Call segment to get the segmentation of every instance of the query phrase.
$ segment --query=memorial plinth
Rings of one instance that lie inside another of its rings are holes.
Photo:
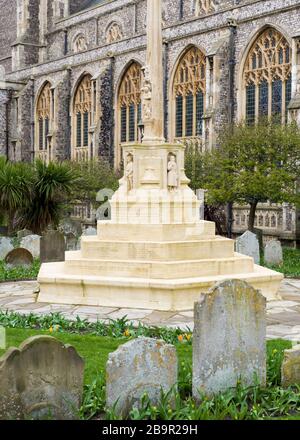
[[[39,301],[68,304],[78,304],[176,311],[192,309],[194,302],[198,300],[201,292],[205,292],[218,281],[235,278],[244,280],[257,289],[261,290],[268,300],[276,299],[282,275],[268,269],[255,265],[252,258],[234,252],[234,241],[223,237],[216,236],[214,223],[199,220],[199,201],[189,186],[184,171],[184,148],[179,145],[164,144],[151,150],[144,145],[124,146],[124,164],[129,155],[128,178],[124,177],[118,190],[111,201],[112,209],[112,221],[98,222],[98,237],[82,237],[82,250],[75,252],[66,252],[66,262],[43,264],[38,279],[41,289]],[[176,158],[179,183],[177,188],[168,188],[168,166],[170,155]],[[131,181],[131,170],[134,177]]]
[[[276,299],[279,286],[283,276],[271,270],[254,265],[253,259],[234,252],[234,241],[216,236],[214,223],[199,221],[200,204],[194,192],[189,188],[184,165],[184,146],[180,144],[169,144],[164,141],[163,128],[163,83],[161,17],[161,0],[148,0],[147,42],[147,62],[144,71],[143,85],[141,90],[144,136],[142,144],[123,144],[124,177],[120,182],[120,187],[111,200],[111,222],[98,222],[98,237],[82,237],[82,250],[77,252],[66,252],[66,262],[43,264],[38,279],[40,286],[39,301],[54,303],[94,305],[113,307],[150,309],[174,311],[193,309],[195,301],[218,281],[235,278],[244,280],[263,293],[269,299]]]

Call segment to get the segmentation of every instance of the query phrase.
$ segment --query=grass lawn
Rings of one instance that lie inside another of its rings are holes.
[[[267,380],[268,384],[266,388],[243,389],[229,390],[210,399],[205,398],[200,405],[196,405],[191,396],[192,374],[192,344],[176,343],[179,361],[179,392],[176,398],[176,408],[171,408],[168,398],[157,408],[146,402],[139,411],[133,410],[129,418],[137,420],[143,419],[164,420],[222,420],[231,419],[235,420],[256,419],[300,419],[300,389],[290,389],[284,390],[280,388],[280,370],[282,362],[284,349],[290,348],[293,344],[289,341],[277,340],[267,342],[267,363],[268,367]],[[89,334],[75,334],[63,332],[50,333],[49,331],[13,328],[7,328],[7,347],[13,346],[17,347],[27,338],[37,335],[51,335],[65,343],[73,345],[85,361],[85,387],[84,400],[81,412],[81,418],[86,419],[102,414],[108,420],[115,420],[115,415],[109,411],[105,413],[105,377],[104,372],[109,353],[113,351],[126,342],[128,338],[116,338],[104,336],[96,336]],[[4,354],[5,350],[0,350],[0,356]]]
[[[77,351],[85,361],[85,384],[93,383],[92,382],[100,371],[104,372],[109,353],[113,352],[122,344],[126,343],[127,339],[123,338],[121,339],[109,337],[94,336],[89,334],[85,335],[72,334],[56,332],[53,334],[48,331],[21,329],[6,328],[7,342],[7,347],[18,347],[27,338],[38,335],[48,335],[53,336],[66,344],[69,344],[75,347]],[[178,345],[178,350],[179,360],[191,362],[192,358],[192,346]],[[6,350],[0,350],[0,357],[4,354]]]
[[[4,262],[0,260],[0,282],[8,281],[25,280],[33,280],[37,278],[39,272],[40,266],[40,262],[37,258],[31,267],[26,267],[8,268]]]
[[[297,278],[298,276],[300,279],[300,249],[287,248],[283,248],[283,264],[280,266],[267,266],[270,267],[270,268],[282,273],[287,277],[293,277]]]

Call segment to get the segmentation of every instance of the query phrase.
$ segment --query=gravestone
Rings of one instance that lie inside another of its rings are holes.
[[[74,234],[77,237],[82,235],[82,231],[81,222],[79,221],[73,220],[69,218],[66,218],[60,222],[59,228],[58,228],[60,232],[61,232],[65,235],[69,234],[70,233]]]
[[[65,251],[66,247],[64,235],[58,231],[48,231],[45,235],[41,237],[40,244],[40,258],[42,263],[61,262],[65,261]]]
[[[34,258],[40,258],[40,241],[41,237],[38,235],[29,235],[25,237],[21,240],[21,242],[20,247],[26,249],[32,254]]]
[[[265,384],[266,378],[266,320],[265,316],[266,310],[266,300],[261,293],[243,281],[237,280],[229,280],[218,284],[208,293],[202,296],[199,302],[195,303],[194,321],[195,325],[193,340],[193,394],[195,398],[199,398],[199,392],[212,395],[237,386],[239,379],[246,387],[254,384],[256,374],[259,384]]]
[[[205,218],[205,195],[207,191],[202,189],[198,189],[197,191],[196,189],[196,193],[198,201],[200,202],[199,215],[200,220],[204,220]]]
[[[281,375],[282,379],[282,387],[288,387],[296,384],[300,385],[300,345],[296,345],[291,349],[284,351],[284,359],[282,365]]]
[[[65,240],[66,250],[69,251],[76,251],[77,249],[78,242],[78,238],[72,232],[65,234]]]
[[[11,239],[7,237],[0,237],[0,261],[5,259],[8,253],[12,251],[14,248],[13,244]]]
[[[246,231],[243,235],[237,238],[236,243],[236,252],[237,252],[244,255],[252,257],[254,260],[255,264],[260,264],[260,253],[259,242],[256,235],[250,231]]]
[[[18,231],[17,235],[18,239],[22,239],[30,235],[33,235],[33,232],[29,230],[25,229],[24,229],[20,231]]]
[[[97,234],[97,229],[93,227],[88,227],[83,233],[84,236],[96,236]]]
[[[27,249],[21,248],[17,248],[8,253],[5,259],[5,263],[10,267],[12,268],[17,267],[30,267],[33,263],[34,259],[32,255]]]
[[[106,384],[107,406],[112,408],[116,404],[115,410],[118,415],[126,416],[132,407],[139,405],[140,400],[145,393],[147,393],[153,406],[159,402],[161,394],[161,388],[164,392],[168,392],[174,387],[177,382],[177,374],[178,366],[176,350],[174,346],[168,344],[163,341],[142,337],[121,346],[118,350],[110,354],[106,369],[107,379]]]
[[[37,336],[26,340],[19,348],[10,348],[0,359],[0,420],[44,419],[49,418],[57,420],[68,420],[78,418],[78,411],[82,402],[83,388],[84,362],[73,347],[64,345],[54,338],[47,336]]]
[[[271,265],[281,265],[283,262],[283,253],[281,244],[279,240],[272,240],[267,243],[265,247],[264,254],[264,259],[266,264]]]

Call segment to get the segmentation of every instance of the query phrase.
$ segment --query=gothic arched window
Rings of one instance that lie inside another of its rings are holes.
[[[51,83],[47,82],[42,89],[37,102],[36,117],[37,124],[36,137],[36,150],[39,155],[42,159],[44,154],[47,155],[48,149],[48,139],[53,111],[52,110],[53,92],[51,88]]]
[[[191,47],[182,58],[176,71],[173,90],[175,102],[175,138],[185,138],[201,136],[203,131],[203,117],[205,109],[206,79],[206,61],[205,56],[197,47]]]
[[[120,86],[119,95],[120,126],[120,139],[121,143],[132,142],[138,142],[138,125],[141,119],[141,66],[135,62],[130,65],[123,78]]]
[[[254,123],[257,118],[265,116],[269,117],[273,116],[277,117],[284,123],[287,119],[288,104],[291,99],[291,49],[287,41],[282,34],[272,28],[268,28],[260,35],[252,46],[247,57],[244,70],[244,81],[246,100],[245,116],[248,123]]]
[[[77,88],[74,99],[73,126],[74,131],[73,136],[73,155],[76,160],[88,160],[89,156],[89,133],[92,121],[92,77],[87,73],[82,79]]]

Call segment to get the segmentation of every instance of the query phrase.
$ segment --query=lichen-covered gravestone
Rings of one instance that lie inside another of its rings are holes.
[[[12,251],[14,248],[13,244],[11,239],[6,237],[0,237],[0,261],[5,259],[8,253]]]
[[[33,235],[33,232],[29,230],[25,229],[18,231],[17,235],[18,239],[22,239],[30,235]]]
[[[266,300],[259,292],[243,281],[237,280],[228,280],[216,285],[210,292],[202,296],[199,302],[195,303],[193,347],[193,394],[195,398],[199,398],[199,392],[211,395],[236,386],[239,380],[246,386],[254,384],[256,380],[261,384],[265,384],[266,378],[266,320],[265,316],[266,306]]]
[[[283,360],[281,373],[282,379],[282,386],[287,387],[292,385],[299,384],[300,386],[300,345],[296,345],[291,349],[284,351],[284,360]]]
[[[264,259],[266,264],[273,265],[281,265],[283,262],[283,254],[282,247],[280,241],[276,240],[272,240],[267,243],[265,247],[264,254]]]
[[[142,337],[124,344],[116,351],[110,354],[106,369],[107,375],[106,386],[107,406],[111,408],[115,406],[115,410],[118,415],[126,416],[133,406],[138,406],[143,396],[146,392],[154,406],[159,402],[161,395],[161,390],[168,393],[177,383],[178,366],[176,350],[174,346],[167,344],[163,341]]]
[[[41,237],[38,235],[29,235],[25,237],[21,240],[20,248],[21,247],[28,250],[33,256],[35,258],[39,258],[40,256],[40,241]]]
[[[253,258],[255,263],[258,264],[260,263],[260,253],[259,242],[256,235],[250,231],[246,231],[243,235],[237,238],[236,243],[236,252]]]
[[[48,418],[58,420],[78,419],[78,411],[82,402],[83,388],[84,362],[73,347],[64,345],[54,338],[47,336],[37,336],[27,340],[18,348],[10,348],[5,355],[0,358],[0,420],[44,419]]]
[[[61,262],[65,261],[65,251],[66,247],[64,235],[58,231],[49,231],[41,238],[40,247],[40,258],[42,263]]]

